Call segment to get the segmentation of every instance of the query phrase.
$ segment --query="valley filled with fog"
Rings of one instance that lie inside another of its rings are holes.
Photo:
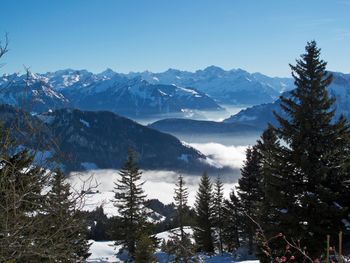
[[[250,145],[254,145],[259,136],[259,133],[248,135],[240,134],[233,136],[212,133],[203,135],[183,133],[185,134],[172,134],[181,140],[185,145],[189,145],[207,156],[207,161],[212,165],[218,168],[226,168],[224,173],[210,174],[209,175],[214,183],[218,175],[224,184],[224,196],[227,198],[237,183],[240,176],[240,169],[244,161],[246,148]],[[91,211],[97,207],[102,205],[106,214],[109,216],[117,215],[117,211],[113,204],[114,192],[113,194],[114,183],[120,178],[118,170],[108,169],[99,169],[82,172],[72,172],[69,180],[73,188],[78,190],[83,187],[92,186],[92,192],[87,195],[87,199],[84,205],[84,210]],[[148,199],[157,199],[166,204],[173,202],[173,197],[175,185],[179,174],[183,176],[189,191],[189,204],[193,205],[195,201],[195,197],[200,179],[201,173],[194,174],[185,174],[177,171],[163,170],[146,170],[142,169],[142,178],[145,183],[143,187]],[[229,111],[222,111],[220,116],[217,112],[210,112],[202,113],[202,118],[206,120],[213,120],[218,121],[241,110],[243,108],[231,107]],[[136,120],[145,125],[149,120]],[[160,120],[156,118],[151,121]]]

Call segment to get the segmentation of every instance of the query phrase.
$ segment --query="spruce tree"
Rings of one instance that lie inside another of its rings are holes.
[[[65,182],[64,174],[59,170],[58,170],[52,174],[51,183],[50,181],[51,188],[47,196],[47,206],[46,210],[47,214],[44,221],[46,230],[50,232],[52,237],[49,242],[53,243],[51,253],[54,255],[58,254],[57,261],[72,262],[85,262],[85,260],[89,255],[89,245],[86,239],[87,230],[86,225],[81,212],[77,210],[79,205],[77,200],[74,196],[70,189],[70,185]]]
[[[218,245],[219,252],[222,253],[223,251],[223,237],[224,217],[223,213],[224,211],[224,207],[223,188],[223,184],[219,176],[218,176],[216,180],[214,185],[213,204],[213,225],[216,229],[217,235],[217,239],[216,241]]]
[[[37,215],[43,212],[43,208],[45,203],[45,196],[41,194],[45,183],[42,169],[32,166],[34,157],[25,150],[19,152],[11,156],[2,143],[0,161],[0,255],[0,262],[10,261],[27,262],[37,262],[34,260],[42,257],[38,255],[46,255],[46,248],[43,248],[45,241],[41,233],[42,225],[42,220]]]
[[[178,221],[180,232],[181,242],[185,239],[186,232],[185,234],[184,227],[184,215],[188,208],[187,204],[188,198],[188,190],[183,179],[183,175],[179,175],[177,184],[176,184],[174,200],[175,200],[175,209],[176,207]]]
[[[88,246],[84,233],[86,229],[75,202],[70,194],[69,185],[63,182],[63,174],[49,172],[35,165],[35,156],[27,150],[18,150],[16,142],[10,138],[9,132],[0,127],[0,168],[0,261],[29,262],[83,262],[88,256]]]
[[[145,200],[146,196],[142,187],[144,183],[141,180],[141,172],[135,163],[133,150],[129,150],[126,162],[124,164],[119,173],[120,177],[115,184],[115,205],[118,209],[122,221],[120,230],[119,230],[123,240],[116,242],[116,246],[121,243],[128,251],[131,259],[133,259],[135,255],[136,244],[140,238],[142,234],[146,232],[147,221],[146,223],[147,216],[145,204]]]
[[[196,215],[196,226],[194,229],[194,235],[197,247],[199,251],[210,253],[214,253],[213,236],[212,226],[213,214],[213,207],[212,184],[210,179],[206,172],[204,173],[201,178],[198,191],[196,197],[195,207]]]
[[[140,263],[148,263],[157,262],[155,261],[154,252],[155,252],[154,243],[152,239],[146,233],[142,233],[140,237],[138,239],[136,243],[135,252],[135,262]]]
[[[248,240],[249,254],[253,254],[253,240],[255,235],[256,225],[251,219],[256,220],[258,215],[258,205],[262,198],[262,192],[260,186],[262,178],[260,166],[260,156],[257,147],[253,146],[246,149],[246,159],[244,165],[241,170],[241,177],[238,182],[238,194],[240,198],[241,207],[246,216],[244,219],[244,223],[247,236]]]
[[[284,226],[288,236],[301,240],[301,245],[306,246],[309,255],[319,255],[323,248],[326,234],[334,235],[343,228],[341,221],[345,211],[342,207],[336,204],[340,201],[341,191],[341,184],[346,176],[344,167],[349,163],[348,147],[349,143],[347,139],[349,131],[348,125],[343,117],[334,121],[335,111],[333,107],[334,99],[329,97],[327,88],[332,81],[332,75],[326,71],[327,63],[320,58],[320,50],[317,46],[315,40],[306,44],[306,52],[296,62],[295,66],[291,65],[292,73],[297,88],[291,92],[289,96],[282,96],[280,105],[288,118],[283,118],[280,114],[275,114],[279,124],[277,135],[284,142],[283,151],[283,156],[285,168],[281,173],[281,181],[278,198],[279,202],[284,204],[280,208],[279,218],[280,226]]]
[[[240,247],[240,232],[242,232],[243,228],[242,222],[244,217],[241,210],[240,205],[240,201],[235,192],[233,188],[230,194],[230,198],[224,202],[224,208],[223,212],[224,218],[222,237],[223,241],[227,248],[227,250],[231,252]]]
[[[170,237],[170,241],[168,245],[167,250],[173,255],[175,262],[190,262],[191,257],[194,253],[193,245],[190,239],[189,234],[185,232],[184,227],[184,222],[186,213],[188,213],[188,208],[187,204],[188,198],[188,190],[183,179],[183,175],[179,175],[176,185],[174,198],[175,202],[175,208],[176,208],[179,231],[176,229],[171,233]]]
[[[286,161],[283,157],[283,150],[281,147],[277,137],[275,128],[270,124],[269,124],[267,129],[263,133],[257,143],[257,147],[260,157],[260,170],[262,178],[259,182],[259,186],[261,190],[262,198],[258,204],[258,221],[264,229],[267,235],[274,233],[277,231],[283,232],[283,229],[277,229],[279,225],[278,217],[276,214],[284,204],[280,203],[281,199],[279,199],[281,186],[282,186],[284,182],[281,178],[281,174],[287,165],[285,163]]]

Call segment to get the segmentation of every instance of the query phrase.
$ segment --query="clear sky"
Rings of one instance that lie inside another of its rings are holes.
[[[6,65],[0,69],[1,73],[23,71],[23,65],[29,66],[33,72],[43,72],[66,68],[85,69],[98,73],[108,67],[119,72],[139,71],[148,70],[158,72],[171,68],[193,71],[211,65],[216,65],[226,69],[241,68],[251,72],[260,72],[273,76],[290,76],[289,63],[294,63],[296,58],[303,52],[306,41],[315,40],[322,49],[323,58],[328,62],[328,69],[350,73],[350,0],[137,0],[0,0],[0,35],[8,31],[10,42],[10,52],[0,61]]]

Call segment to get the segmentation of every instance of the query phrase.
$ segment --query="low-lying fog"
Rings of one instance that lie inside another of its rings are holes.
[[[184,118],[197,120],[218,121],[222,121],[230,116],[235,114],[249,106],[249,105],[236,106],[230,105],[219,105],[223,107],[223,110],[217,111],[194,110],[185,110],[181,113],[172,113],[162,114],[146,118],[134,118],[132,119],[143,125],[147,125],[162,119],[171,118]]]
[[[85,181],[85,188],[90,184],[97,187],[93,191],[99,190],[99,193],[89,195],[83,210],[92,210],[96,207],[102,205],[104,206],[106,214],[110,215],[116,215],[116,210],[112,203],[114,183],[118,180],[119,175],[117,170],[93,170],[86,172],[72,173],[69,179],[73,188],[78,190],[82,188]],[[174,188],[178,177],[178,173],[171,171],[163,171],[147,170],[143,172],[142,178],[145,182],[143,187],[149,199],[155,198],[167,204],[173,202]],[[247,146],[242,145],[234,146],[236,145],[227,146],[216,143],[204,143],[202,144],[194,143],[189,144],[208,156],[217,163],[223,166],[228,166],[237,171],[240,169],[245,158],[245,150]],[[193,205],[195,201],[195,197],[200,179],[200,174],[182,174],[187,185],[189,194],[189,205]],[[230,175],[226,175],[221,178],[224,184],[224,196],[227,198],[239,179],[239,172]],[[218,175],[216,174],[209,174],[214,182]]]
[[[92,210],[96,207],[103,205],[108,215],[109,214],[115,214],[112,210],[114,209],[112,204],[114,183],[120,178],[117,170],[96,170],[82,173],[73,173],[69,180],[70,183],[74,189],[79,190],[83,188],[83,184],[85,184],[84,189],[87,189],[90,184],[94,192],[99,191],[99,193],[91,195],[87,195],[87,198],[84,210]],[[178,176],[178,174],[172,171],[143,171],[142,178],[145,182],[143,186],[148,199],[157,199],[166,204],[173,202],[174,189]],[[198,184],[200,180],[200,176],[187,175],[183,174],[189,193],[188,201],[189,205],[193,205],[195,201],[195,196],[198,188]],[[231,182],[226,179],[224,183],[224,196],[227,198],[237,182],[237,178],[232,178]],[[215,181],[216,177],[212,177],[213,182]]]
[[[221,167],[231,167],[232,173],[220,175],[224,185],[224,195],[226,199],[237,183],[240,173],[239,171],[245,159],[245,151],[248,146],[255,143],[260,134],[251,134],[249,135],[241,134],[233,136],[224,136],[221,134],[211,134],[199,136],[195,134],[177,135],[177,137],[185,143],[198,150],[207,156],[217,165]],[[84,209],[90,211],[94,209],[98,206],[103,205],[106,213],[108,216],[117,215],[117,211],[112,202],[114,195],[113,190],[114,184],[119,178],[118,170],[94,170],[86,172],[72,173],[69,180],[74,189],[82,189],[84,184],[86,189],[88,183],[95,187],[93,194],[88,194]],[[174,188],[178,177],[178,173],[174,171],[143,170],[142,180],[145,182],[143,186],[148,199],[156,198],[166,204],[173,202]],[[201,174],[182,174],[187,185],[189,194],[188,202],[191,206],[195,203],[195,198]],[[227,116],[222,116],[223,112],[219,113],[207,112],[205,118],[218,121],[223,119],[238,111],[242,108],[235,107],[226,112]],[[214,182],[219,174],[209,174]],[[146,124],[156,120],[146,120],[140,122]]]

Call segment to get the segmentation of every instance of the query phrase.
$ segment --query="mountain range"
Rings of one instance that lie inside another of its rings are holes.
[[[194,133],[236,134],[240,132],[265,129],[267,122],[275,123],[273,111],[281,113],[278,99],[281,94],[288,96],[288,92],[295,87],[292,78],[273,78],[257,73],[249,73],[240,69],[226,71],[218,67],[212,66],[192,72],[170,69],[161,73],[153,73],[148,71],[136,73],[122,74],[108,69],[97,75],[86,70],[60,70],[52,73],[17,75],[19,74],[3,75],[0,79],[0,103],[14,105],[34,114],[42,113],[64,108],[74,108],[91,111],[109,111],[125,116],[137,119],[148,116],[162,116],[158,119],[167,118],[173,113],[177,113],[181,117],[185,117],[190,112],[205,110],[221,111],[225,103],[232,105],[249,104],[256,104],[245,109],[221,122],[186,121],[178,119],[160,121],[149,126],[175,135],[179,132]],[[329,88],[330,95],[336,98],[335,108],[337,115],[344,114],[350,121],[350,113],[348,105],[350,101],[350,74],[333,72],[334,79]],[[235,125],[226,125],[230,123]]]
[[[239,134],[247,134],[260,132],[265,129],[268,122],[277,125],[275,117],[273,113],[274,111],[283,116],[286,117],[280,106],[280,98],[275,101],[270,103],[265,103],[249,107],[246,108],[224,120],[221,122],[203,121],[182,119],[166,119],[157,121],[149,125],[149,126],[157,129],[166,132],[176,135],[181,134],[198,134],[208,135],[208,134],[237,136]],[[329,96],[336,98],[333,108],[335,111],[335,118],[338,118],[342,113],[350,122],[350,109],[349,105],[350,101],[350,74],[346,74],[334,72],[333,75],[333,81],[328,88]],[[281,94],[284,96],[289,96],[290,91],[286,91]]]
[[[41,74],[28,73],[23,75],[13,74],[0,76],[0,103],[16,106],[31,112],[41,113],[46,111],[70,107],[85,110],[108,110],[126,117],[137,118],[174,113],[178,113],[180,117],[191,115],[187,112],[204,111],[219,111],[224,109],[220,104],[239,105],[253,105],[262,103],[273,102],[283,91],[293,89],[293,84],[290,78],[273,78],[257,73],[252,74],[240,69],[227,71],[215,66],[211,66],[204,69],[192,72],[170,69],[161,73],[153,73],[148,71],[136,73],[122,74],[109,69],[97,74],[84,70],[77,70],[69,69]]]
[[[288,78],[269,77],[260,73],[250,73],[244,70],[240,69],[225,70],[216,66],[210,66],[202,70],[198,70],[194,72],[182,71],[174,69],[170,69],[161,73],[154,73],[147,71],[139,73],[129,73],[128,77],[139,76],[151,83],[159,83],[163,84],[168,83],[172,83],[176,85],[193,87],[207,94],[221,104],[238,105],[254,105],[263,103],[272,102],[278,98],[281,93],[287,90],[293,89],[294,85],[292,79]]]
[[[66,171],[77,171],[89,169],[115,169],[120,168],[126,157],[128,149],[134,149],[137,162],[142,169],[158,169],[191,172],[202,172],[206,170],[218,170],[213,166],[208,164],[207,157],[193,148],[181,142],[175,137],[141,125],[131,120],[106,111],[83,111],[75,109],[62,109],[33,116],[26,112],[9,105],[0,105],[0,120],[4,126],[10,128],[17,140],[19,147],[27,147],[35,151],[37,159],[44,163],[47,159],[52,159]]]
[[[260,129],[264,129],[268,122],[277,125],[273,112],[274,111],[283,116],[285,116],[280,107],[280,101],[279,99],[272,103],[268,103],[249,107],[230,117],[224,120],[225,123],[233,123],[238,124],[253,125]],[[338,118],[342,113],[350,122],[350,109],[349,105],[350,101],[350,74],[337,73],[333,73],[333,81],[328,88],[329,95],[336,99],[333,108],[335,111],[335,118]],[[283,94],[285,96],[289,96],[288,91]]]

